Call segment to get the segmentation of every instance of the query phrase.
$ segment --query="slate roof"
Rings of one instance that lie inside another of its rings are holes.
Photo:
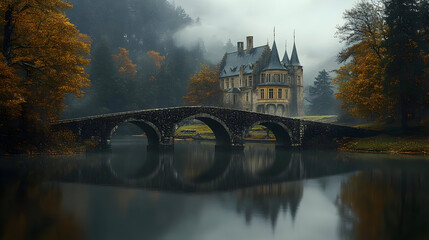
[[[273,47],[271,53],[269,62],[267,67],[264,68],[263,71],[272,70],[286,70],[282,64],[281,63],[279,59],[278,51],[277,50],[276,43],[274,40]]]
[[[300,64],[297,52],[295,43],[294,42],[293,49],[291,57],[291,62],[290,60],[291,64],[289,65],[296,66],[301,66],[301,64]]]
[[[227,93],[240,93],[241,91],[237,88],[233,88],[229,90],[228,89]]]
[[[244,66],[243,74],[251,74],[253,70],[253,66],[252,65],[256,63],[256,61],[260,59],[264,50],[268,46],[261,46],[252,49],[248,55],[245,49],[241,55],[239,55],[238,52],[227,53],[225,66],[220,72],[219,77],[224,78],[222,77],[227,77],[238,76],[240,71],[240,66]]]
[[[282,60],[281,62],[285,65],[283,66],[288,66],[292,63],[291,62],[288,56],[287,49],[285,49],[285,52]]]

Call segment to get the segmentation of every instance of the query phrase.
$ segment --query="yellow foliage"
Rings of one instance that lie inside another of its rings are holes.
[[[137,65],[132,63],[131,59],[129,57],[129,52],[127,49],[123,48],[119,48],[119,54],[115,55],[112,56],[114,61],[118,68],[118,72],[126,77],[133,80],[137,72],[136,67]]]
[[[71,24],[64,14],[64,10],[72,7],[71,4],[58,0],[2,0],[0,7],[0,17],[2,21],[3,31],[0,35],[0,43],[2,43],[0,75],[5,76],[8,83],[2,83],[0,90],[1,94],[0,105],[5,106],[10,102],[15,106],[25,104],[26,115],[34,115],[30,118],[48,121],[55,120],[61,112],[66,94],[71,93],[82,97],[82,89],[89,86],[89,79],[83,68],[91,61],[86,57],[90,50],[90,40],[88,36],[79,33],[75,26]],[[7,96],[10,91],[16,94]]]
[[[370,43],[363,41],[351,47],[353,52],[353,59],[349,62],[337,70],[337,75],[332,82],[338,86],[338,92],[335,97],[342,100],[342,107],[346,109],[351,115],[364,118],[373,117],[380,119],[388,118],[393,116],[395,101],[386,95],[383,83],[385,70],[382,64],[382,58],[378,55],[370,47]]]
[[[187,94],[183,97],[186,105],[213,105],[217,104],[218,98],[220,94],[219,82],[218,77],[218,71],[210,69],[209,65],[201,64],[201,70],[196,74],[192,75],[188,84],[187,89]]]
[[[160,53],[152,50],[150,51],[148,51],[147,54],[149,57],[151,59],[158,70],[160,69],[165,59],[165,56],[161,56]]]

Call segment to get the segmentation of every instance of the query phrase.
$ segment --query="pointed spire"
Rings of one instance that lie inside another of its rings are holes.
[[[268,70],[286,70],[281,63],[279,59],[278,51],[277,50],[276,43],[274,40],[273,45],[273,47],[272,48],[269,62],[266,68],[263,69],[263,71]]]
[[[285,41],[285,52],[283,57],[282,62],[285,66],[287,66],[291,64],[290,60],[288,56],[287,49],[287,41]]]
[[[301,66],[301,64],[300,64],[296,48],[295,39],[295,30],[294,33],[294,42],[293,49],[290,62],[292,64],[290,65],[297,66]]]

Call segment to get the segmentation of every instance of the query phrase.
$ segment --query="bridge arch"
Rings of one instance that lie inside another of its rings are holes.
[[[187,121],[195,119],[200,121],[206,124],[213,132],[215,136],[216,140],[216,145],[219,146],[230,146],[232,141],[232,135],[229,129],[225,123],[223,121],[216,117],[212,115],[204,113],[200,113],[202,114],[196,114],[185,118],[176,123],[176,126],[181,122]]]
[[[137,126],[144,131],[147,137],[149,146],[158,146],[162,135],[161,134],[157,127],[152,123],[148,121],[139,119],[130,118],[120,122],[116,123],[116,124],[110,131],[109,137],[108,140],[110,141],[113,135],[113,134],[121,124],[127,123],[131,123]]]
[[[288,147],[292,146],[292,133],[290,129],[284,124],[280,122],[272,121],[261,120],[254,123],[246,130],[243,136],[243,140],[246,137],[252,128],[258,125],[261,125],[266,127],[270,130],[272,131],[276,138],[276,145],[279,146],[283,146]]]

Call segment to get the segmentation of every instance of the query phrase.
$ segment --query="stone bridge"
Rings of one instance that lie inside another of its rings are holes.
[[[261,125],[266,127],[272,131],[276,138],[276,146],[281,147],[308,147],[324,145],[342,137],[353,137],[374,135],[375,133],[368,130],[343,126],[308,121],[265,114],[245,111],[215,107],[178,107],[174,108],[155,109],[107,114],[67,120],[63,120],[53,124],[53,129],[68,129],[74,132],[81,141],[92,139],[97,141],[102,146],[108,145],[113,134],[120,124],[128,122],[137,125],[147,134],[149,148],[170,147],[174,146],[174,136],[176,131],[181,124],[189,120],[196,119],[201,121],[211,128],[216,138],[216,146],[220,148],[242,148],[245,142],[245,138],[250,130],[257,125]]]

